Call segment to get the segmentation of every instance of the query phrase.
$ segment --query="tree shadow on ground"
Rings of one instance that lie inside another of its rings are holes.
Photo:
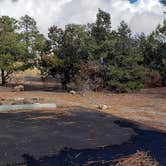
[[[58,83],[54,82],[43,83],[41,80],[40,82],[34,81],[30,81],[32,82],[27,83],[29,82],[25,83],[11,83],[6,86],[9,87],[13,89],[14,91],[14,87],[20,85],[24,85],[24,91],[43,91],[50,92],[54,91],[59,92],[64,92],[67,90],[61,88],[63,87]]]
[[[19,137],[19,140],[24,140],[30,135],[31,139],[23,144],[19,144],[16,149],[14,144],[11,139],[8,143],[0,138],[1,143],[0,148],[4,148],[3,143],[5,142],[6,151],[10,153],[10,151],[17,154],[21,154],[24,159],[27,166],[81,166],[85,164],[89,161],[108,161],[135,153],[137,150],[144,151],[148,151],[152,157],[156,159],[160,164],[162,166],[166,166],[166,161],[165,157],[166,151],[166,133],[152,129],[132,121],[128,121],[108,114],[82,107],[76,107],[65,111],[71,115],[60,114],[58,115],[53,112],[40,113],[42,112],[26,112],[10,113],[0,114],[0,124],[3,123],[3,128],[0,126],[0,131],[5,130],[6,126],[9,127],[5,134],[14,134],[11,136]],[[61,150],[57,147],[59,152],[52,153],[51,155],[40,155],[42,150],[46,154],[50,150],[48,147],[57,146],[62,143],[62,147],[69,147]],[[90,136],[90,130],[93,129],[93,136]],[[36,153],[39,153],[39,157],[36,157]],[[10,162],[9,158],[5,159]],[[6,125],[4,122],[8,120]],[[89,139],[93,137],[93,141]],[[82,148],[75,148],[79,146]],[[94,166],[98,164],[91,164]],[[18,139],[14,139],[14,140],[18,141]],[[108,143],[110,138],[110,144]],[[22,148],[24,145],[24,151]]]

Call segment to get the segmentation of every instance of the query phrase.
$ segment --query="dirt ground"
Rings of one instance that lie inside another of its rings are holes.
[[[27,154],[33,156],[42,163],[57,161],[57,153],[65,147],[71,148],[70,153],[71,155],[76,154],[77,158],[75,162],[79,165],[88,161],[89,155],[91,160],[101,159],[115,159],[121,156],[134,154],[138,150],[149,151],[152,156],[162,165],[166,165],[165,155],[166,151],[166,88],[145,89],[138,93],[126,94],[115,94],[108,92],[92,92],[78,93],[75,95],[65,92],[57,91],[53,89],[42,90],[34,87],[33,91],[30,91],[27,86],[24,92],[15,92],[10,88],[0,88],[0,99],[23,98],[29,99],[32,98],[41,98],[43,103],[54,103],[58,105],[57,109],[41,110],[4,111],[0,113],[0,166],[9,163],[22,162],[22,155]],[[100,110],[96,107],[100,104],[108,105],[108,109],[104,110]],[[44,156],[53,156],[52,158],[40,159]],[[43,166],[53,166],[48,164],[43,164]],[[95,151],[95,156],[91,154]],[[70,164],[65,165],[70,166]]]
[[[116,94],[108,92],[86,92],[83,94],[77,93],[79,94],[74,95],[64,92],[59,92],[50,90],[42,91],[39,89],[32,91],[28,90],[24,92],[13,92],[10,88],[6,90],[0,88],[0,98],[9,98],[7,99],[16,98],[26,98],[27,100],[33,98],[38,98],[42,100],[42,102],[49,103],[56,103],[60,107],[65,107],[65,108],[73,106],[77,106],[84,107],[97,110],[95,109],[101,104],[106,104],[109,108],[103,111],[122,118],[127,119],[133,120],[137,122],[145,124],[148,126],[153,127],[160,130],[166,131],[166,87],[162,87],[164,88],[145,89],[138,93],[124,94]]]

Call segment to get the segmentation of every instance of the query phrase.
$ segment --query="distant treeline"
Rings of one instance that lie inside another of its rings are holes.
[[[125,92],[137,90],[146,86],[153,86],[164,85],[166,82],[166,20],[163,21],[163,24],[158,26],[153,32],[148,35],[142,34],[137,35],[133,34],[127,24],[123,20],[120,24],[117,30],[112,30],[111,25],[110,14],[99,9],[97,15],[96,22],[91,24],[83,25],[72,24],[66,25],[65,29],[62,29],[56,26],[53,26],[48,29],[48,36],[47,38],[39,32],[35,20],[27,15],[23,16],[18,20],[5,16],[0,17],[0,70],[1,82],[3,86],[6,84],[12,73],[20,70],[23,71],[27,69],[37,67],[41,72],[41,77],[44,79],[51,76],[60,80],[63,88],[67,88],[70,83],[74,83],[75,87],[81,90],[87,89],[98,90],[106,89],[121,92]]]

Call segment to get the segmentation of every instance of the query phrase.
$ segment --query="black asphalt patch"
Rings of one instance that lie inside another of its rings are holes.
[[[109,114],[103,113],[97,111],[79,107],[77,107],[67,111],[72,115],[64,115],[58,116],[53,112],[43,113],[36,111],[31,112],[5,113],[0,114],[0,165],[4,166],[8,163],[16,163],[23,162],[23,157],[26,159],[30,166],[38,165],[43,166],[72,166],[71,161],[81,166],[89,160],[109,160],[134,153],[138,150],[149,151],[152,156],[159,161],[162,166],[166,165],[166,161],[165,157],[166,151],[166,133],[152,130],[144,126],[136,125],[132,122],[125,121]],[[47,119],[41,117],[52,117]]]

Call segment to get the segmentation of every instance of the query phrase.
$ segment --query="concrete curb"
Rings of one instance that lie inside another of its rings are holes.
[[[29,110],[43,108],[57,108],[57,105],[55,104],[41,104],[37,103],[35,104],[31,104],[17,105],[0,105],[0,111],[9,111],[12,110],[10,111],[15,110]]]

